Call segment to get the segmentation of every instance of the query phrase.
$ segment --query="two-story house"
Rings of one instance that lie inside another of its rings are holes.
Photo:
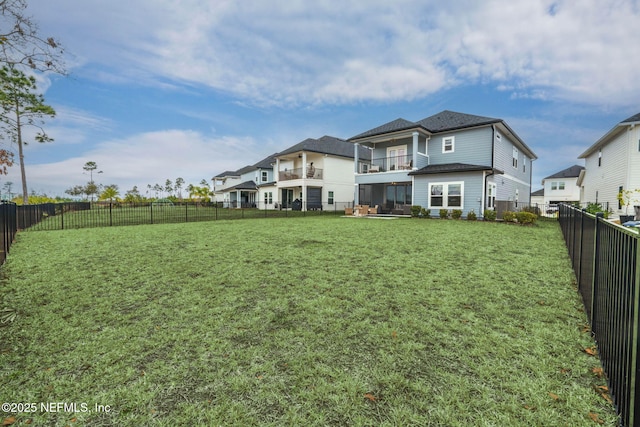
[[[275,181],[258,186],[260,206],[268,209],[285,208],[298,208],[302,210],[331,209],[337,209],[342,210],[348,204],[352,204],[354,197],[354,175],[353,171],[354,153],[353,145],[345,140],[330,136],[324,136],[318,139],[308,138],[282,151],[275,155],[274,172]],[[370,151],[362,147],[357,154],[358,161],[370,162]]]
[[[546,177],[542,181],[543,189],[541,205],[552,206],[561,203],[566,203],[579,202],[581,193],[580,188],[577,184],[579,178],[585,168],[579,165],[574,165],[570,167]]]
[[[219,174],[212,178],[213,184],[213,191],[214,201],[223,203],[223,207],[256,207],[258,203],[258,185],[265,184],[274,181],[274,177],[273,166],[275,162],[275,154],[265,158],[253,165],[246,166],[236,171],[229,171]]]
[[[502,204],[502,209],[515,209],[530,202],[532,163],[537,157],[518,135],[501,119],[485,117],[449,111],[444,111],[413,123],[401,118],[362,133],[349,139],[357,148],[363,145],[373,150],[371,163],[355,160],[356,203],[380,206],[385,213],[406,213],[409,205],[418,205],[431,210],[434,216],[441,209],[461,209],[464,215],[473,210],[480,217],[486,209],[497,209]]]
[[[619,203],[618,194],[622,191],[640,189],[640,113],[639,113],[620,122],[578,157],[585,160],[585,171],[579,182],[582,191],[581,202],[586,203],[599,203],[604,207],[610,209],[616,215],[634,215],[633,205],[640,205],[640,193],[635,193],[635,197],[630,200],[629,206],[623,206]]]

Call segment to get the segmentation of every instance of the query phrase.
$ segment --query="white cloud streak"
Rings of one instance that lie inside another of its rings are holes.
[[[480,82],[513,89],[514,96],[597,104],[604,98],[611,104],[625,106],[637,101],[640,83],[636,76],[640,57],[634,54],[640,44],[640,32],[635,31],[640,14],[636,0],[610,2],[549,0],[489,0],[480,2],[468,0],[439,1],[407,0],[392,2],[377,0],[346,2],[332,1],[202,1],[140,0],[133,2],[88,0],[84,2],[33,0],[36,17],[67,42],[83,63],[95,64],[86,71],[103,66],[102,78],[156,82],[176,81],[210,86],[262,105],[287,105],[410,100],[456,85]]]

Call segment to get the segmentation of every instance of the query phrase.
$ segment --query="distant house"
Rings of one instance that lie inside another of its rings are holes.
[[[287,209],[294,208],[303,210],[334,209],[343,210],[346,204],[352,204],[354,196],[354,173],[353,169],[354,155],[353,145],[342,139],[330,136],[324,136],[318,139],[308,138],[276,154],[274,165],[274,181],[258,185],[259,206],[268,209]],[[359,150],[358,161],[370,162],[370,151],[364,149]],[[340,207],[335,205],[339,203]]]
[[[431,210],[431,215],[437,215],[440,209],[460,209],[464,216],[472,210],[481,216],[486,209],[492,210],[502,206],[504,210],[517,208],[518,203],[526,204],[530,203],[532,163],[537,157],[519,136],[501,119],[473,115],[449,111],[444,111],[413,123],[401,118],[364,132],[349,139],[356,147],[365,146],[370,148],[373,154],[370,162],[354,159],[356,194],[356,203],[379,206],[384,213],[406,213],[411,205],[420,205]]]
[[[577,184],[578,179],[585,168],[582,166],[574,165],[570,167],[542,179],[543,191],[543,205],[556,205],[562,202],[579,202],[581,193],[580,188]]]
[[[273,182],[274,178],[273,171],[273,165],[275,162],[275,154],[265,158],[253,165],[246,166],[236,171],[227,171],[217,175],[212,178],[213,184],[213,191],[214,201],[223,203],[223,207],[256,207],[258,200],[258,186],[269,182]]]
[[[580,200],[584,203],[588,202],[599,203],[608,208],[616,215],[624,215],[628,213],[633,214],[633,205],[640,205],[640,200],[631,200],[631,207],[620,206],[617,195],[623,190],[629,190],[640,189],[640,113],[620,122],[578,157],[585,160],[585,167],[584,174],[578,179],[578,184],[581,188]]]

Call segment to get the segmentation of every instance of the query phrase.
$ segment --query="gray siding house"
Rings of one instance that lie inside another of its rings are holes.
[[[349,139],[356,147],[365,146],[372,150],[372,162],[355,161],[354,168],[356,179],[355,203],[378,206],[383,213],[407,213],[410,205],[418,205],[431,210],[431,214],[437,216],[440,209],[461,209],[465,217],[472,210],[480,217],[486,209],[492,210],[501,205],[505,208],[515,209],[520,205],[530,203],[532,162],[537,158],[533,152],[503,120],[449,111],[444,111],[413,123],[401,118],[355,136]]]

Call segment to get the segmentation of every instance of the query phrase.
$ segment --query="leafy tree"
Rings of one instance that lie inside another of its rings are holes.
[[[111,202],[118,198],[119,192],[118,186],[114,184],[106,186],[100,195],[100,200],[108,200]]]
[[[20,64],[41,71],[52,71],[62,74],[66,74],[63,56],[64,50],[58,41],[51,37],[46,37],[39,34],[37,24],[25,15],[27,4],[27,0],[0,0],[0,64],[12,67]]]
[[[182,195],[181,191],[183,186],[185,182],[183,178],[179,177],[175,179],[175,192],[176,192],[179,199],[182,200]]]
[[[70,195],[73,196],[79,196],[85,194],[85,190],[84,186],[80,185],[76,185],[76,186],[70,188],[66,190],[65,189],[65,193]]]
[[[142,197],[136,185],[130,190],[128,190],[125,194],[124,201],[127,202],[131,203],[138,202],[142,201]]]
[[[11,152],[5,149],[0,149],[0,175],[5,175],[8,173],[7,168],[13,166],[13,161],[14,153]]]
[[[6,183],[5,181],[4,187],[3,185],[5,191],[7,192],[9,196],[9,200],[13,198],[12,194],[11,189],[12,191],[13,182],[9,181],[7,181]]]
[[[163,187],[159,184],[157,183],[155,184],[154,184],[153,188],[152,188],[154,192],[155,196],[155,198],[158,198],[158,194],[162,192],[163,191]]]
[[[83,167],[83,169],[88,172],[89,172],[90,176],[90,182],[93,182],[93,176],[92,178],[93,172],[93,171],[97,169],[98,167],[96,162],[90,161],[88,163],[87,161]],[[102,171],[99,171],[95,173],[102,173]]]
[[[171,196],[174,190],[172,189],[174,189],[172,181],[169,179],[167,179],[165,183],[165,190],[168,196]]]
[[[24,159],[23,146],[27,143],[23,138],[23,127],[30,126],[39,129],[35,137],[36,141],[41,143],[53,141],[45,132],[42,127],[45,117],[54,117],[56,113],[52,107],[44,104],[44,98],[41,94],[33,93],[37,89],[35,77],[27,76],[20,70],[5,66],[0,69],[0,127],[13,143],[17,143],[21,173],[23,196],[23,203],[28,204],[28,195]]]
[[[99,193],[100,191],[100,187],[93,182],[89,182],[88,184],[83,187],[83,191],[85,195],[86,193],[87,198],[91,198],[91,201],[93,201],[93,196]]]
[[[187,188],[189,192],[189,197],[194,201],[196,200],[202,203],[206,203],[210,201],[210,191],[208,187],[202,186],[195,186],[190,184]]]

